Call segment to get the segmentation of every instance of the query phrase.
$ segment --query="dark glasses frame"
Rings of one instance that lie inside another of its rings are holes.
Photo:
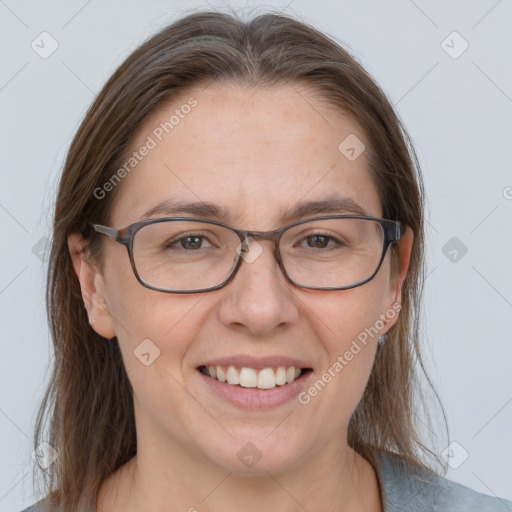
[[[250,231],[239,229],[218,221],[186,217],[166,217],[142,220],[120,229],[117,229],[87,221],[97,233],[103,234],[126,247],[132,268],[137,279],[146,288],[167,293],[201,293],[220,289],[233,280],[241,265],[243,248],[247,246],[248,238],[270,240],[274,241],[274,254],[279,265],[287,280],[296,287],[309,289],[324,290],[341,290],[354,288],[362,285],[373,279],[379,270],[391,243],[398,241],[403,235],[403,222],[370,216],[352,215],[329,215],[301,220],[277,229],[265,232],[257,231]],[[173,290],[154,286],[144,281],[140,276],[137,271],[133,255],[133,241],[136,233],[146,225],[170,221],[194,221],[222,226],[231,230],[239,237],[242,248],[238,253],[237,259],[231,272],[225,280],[219,284],[209,288],[189,290]],[[342,218],[353,219],[363,219],[379,223],[384,233],[383,245],[380,259],[376,269],[368,278],[353,284],[339,287],[318,287],[301,285],[290,278],[284,266],[279,249],[279,243],[282,236],[287,230],[301,224],[317,220],[338,219]]]

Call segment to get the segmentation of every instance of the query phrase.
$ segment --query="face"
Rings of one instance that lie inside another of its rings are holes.
[[[399,275],[391,275],[389,250],[377,275],[370,282],[350,290],[322,291],[297,288],[285,279],[268,240],[257,241],[263,251],[251,262],[243,261],[235,278],[226,287],[205,293],[179,294],[165,293],[145,288],[135,279],[125,247],[104,236],[104,264],[102,273],[74,255],[74,263],[81,282],[84,299],[95,330],[106,338],[117,336],[134,393],[139,451],[179,454],[204,466],[221,467],[230,471],[284,471],[321,457],[324,461],[346,445],[347,423],[361,398],[372,368],[379,335],[387,332],[399,316],[393,305],[400,301],[400,288],[407,269],[412,240],[409,230],[399,244],[401,263]],[[283,214],[298,202],[322,200],[334,193],[357,202],[371,216],[382,217],[382,207],[363,152],[358,158],[350,160],[337,148],[350,133],[365,141],[361,128],[319,100],[306,87],[284,86],[254,91],[234,85],[213,84],[208,87],[191,89],[147,120],[133,144],[134,151],[147,144],[149,135],[156,144],[118,185],[108,225],[120,229],[143,218],[143,213],[164,200],[214,203],[227,211],[222,222],[245,230],[266,231],[283,226]],[[273,368],[294,366],[312,369],[293,382],[264,391],[222,383],[201,373],[199,368],[209,362],[220,362],[223,366]],[[176,112],[169,134],[160,127]],[[77,235],[70,236],[70,247],[83,243]],[[192,108],[182,108],[191,99],[197,102]],[[250,457],[262,458],[251,468]],[[162,210],[151,218],[167,216]],[[310,392],[319,378],[323,383]]]

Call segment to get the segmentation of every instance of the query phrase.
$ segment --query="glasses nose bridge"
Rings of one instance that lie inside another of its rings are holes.
[[[247,248],[250,237],[255,240],[268,240],[273,242],[272,254],[278,265],[286,277],[287,274],[284,268],[279,249],[279,241],[284,230],[285,229],[281,228],[265,232],[261,231],[256,231],[236,230],[240,240],[241,240],[241,247]],[[239,257],[237,265],[234,268],[230,279],[233,279],[238,272],[239,271],[241,262],[245,259],[242,255],[243,249],[239,253]]]
[[[265,231],[258,231],[236,230],[241,242],[241,248],[247,249],[250,239],[256,240],[268,240],[273,242],[272,254],[283,272],[286,274],[281,258],[279,250],[279,240],[284,230],[283,228],[273,230],[264,232]],[[239,253],[239,262],[243,259],[242,255],[243,249]],[[240,267],[237,264],[234,271],[235,275]]]
[[[264,240],[269,240],[273,241],[275,251],[278,251],[278,243],[282,233],[284,229],[275,229],[277,230],[266,231],[268,232],[258,231],[241,231],[239,232],[241,236],[244,243],[246,243],[249,238]]]

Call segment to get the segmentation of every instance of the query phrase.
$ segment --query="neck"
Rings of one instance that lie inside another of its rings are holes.
[[[280,472],[262,470],[256,473],[237,473],[221,467],[180,445],[170,445],[142,435],[142,439],[153,439],[152,442],[138,444],[138,454],[108,478],[101,487],[98,499],[98,509],[104,512],[163,511],[237,512],[242,508],[248,512],[260,512],[265,509],[280,512],[295,512],[299,510],[321,510],[341,512],[382,512],[382,501],[378,481],[373,466],[343,442],[336,446],[326,445],[320,450]]]

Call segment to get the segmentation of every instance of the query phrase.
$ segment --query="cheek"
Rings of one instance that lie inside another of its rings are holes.
[[[106,277],[106,286],[109,309],[120,346],[127,372],[139,372],[157,363],[162,370],[167,370],[182,383],[182,363],[189,347],[192,343],[204,322],[205,308],[200,306],[205,295],[185,295],[167,294],[146,288],[137,281],[128,262],[127,266],[119,263],[115,266],[110,266],[111,270]]]
[[[192,368],[186,364],[188,355],[201,327],[204,323],[201,317],[204,313],[200,303],[201,296],[173,296],[146,289],[137,282],[138,288],[122,287],[123,293],[119,293],[113,314],[122,322],[124,327],[116,329],[125,368],[133,390],[136,408],[141,414],[139,421],[149,418],[164,429],[169,429],[168,418],[173,417],[185,418],[202,412],[186,391],[186,384]],[[175,436],[186,438],[184,427],[177,421],[172,428]]]
[[[323,366],[307,392],[305,399],[316,403],[315,407],[318,419],[337,411],[342,421],[346,423],[360,400],[369,378],[375,357],[379,333],[381,307],[386,291],[386,275],[381,278],[376,278],[365,285],[357,288],[332,293],[332,297],[329,301],[324,297],[318,296],[315,303],[311,300],[312,317],[317,328],[316,336],[322,341],[327,357]]]
[[[320,339],[324,339],[330,356],[331,361],[349,349],[352,341],[357,340],[373,345],[377,342],[378,336],[377,332],[380,326],[379,318],[386,295],[385,288],[377,277],[373,280],[359,287],[332,293],[331,297],[325,296],[316,298],[309,302],[316,318],[315,324],[322,330],[322,335],[318,334]]]

